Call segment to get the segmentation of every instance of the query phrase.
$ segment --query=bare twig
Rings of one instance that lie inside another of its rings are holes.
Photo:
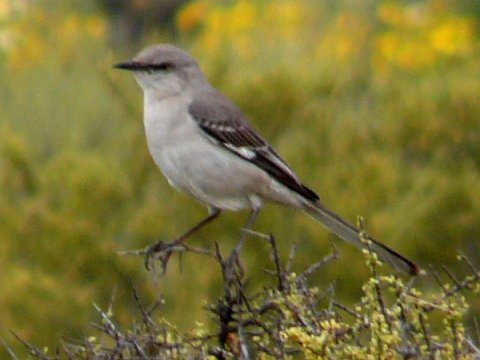
[[[1,341],[4,347],[9,354],[12,359],[15,360],[19,360],[13,351],[3,338],[0,338]]]
[[[291,272],[293,264],[293,260],[297,251],[298,243],[294,243],[291,247],[289,253],[286,265],[285,270],[287,273]]]
[[[419,321],[423,335],[423,338],[427,347],[430,360],[435,360],[435,353],[432,347],[432,345],[430,339],[430,335],[427,329],[425,322],[424,316],[420,311],[419,316]]]
[[[30,344],[24,340],[18,335],[15,332],[11,331],[12,335],[26,347],[31,355],[38,358],[42,360],[53,360],[53,358],[46,355],[43,351],[36,347]]]
[[[306,278],[323,266],[329,263],[335,259],[337,258],[338,254],[337,249],[333,243],[332,244],[332,253],[324,257],[311,265],[299,275],[297,276]]]
[[[280,262],[278,249],[277,249],[275,237],[271,234],[270,233],[269,239],[268,239],[271,246],[271,250],[276,272],[276,276],[278,284],[278,289],[279,291],[283,291],[285,290],[284,279],[285,276],[284,272],[281,267]]]

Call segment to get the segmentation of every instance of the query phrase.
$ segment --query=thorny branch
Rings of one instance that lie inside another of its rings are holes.
[[[265,242],[268,246],[273,270],[267,270],[273,281],[261,290],[250,290],[239,252],[240,246],[236,246],[231,254],[224,254],[219,244],[215,243],[214,251],[182,245],[169,248],[169,253],[162,266],[164,272],[169,258],[175,254],[193,253],[209,257],[219,267],[223,285],[223,291],[216,302],[205,307],[215,318],[212,328],[190,333],[182,333],[161,318],[161,306],[159,302],[148,308],[144,306],[135,287],[131,284],[132,293],[140,315],[140,321],[131,329],[123,330],[115,323],[111,309],[104,311],[94,304],[100,316],[100,323],[92,324],[108,342],[89,337],[75,343],[71,341],[62,343],[61,351],[52,357],[16,336],[25,346],[32,356],[43,360],[72,359],[182,359],[186,358],[205,359],[209,356],[219,359],[256,359],[261,354],[276,359],[284,359],[296,353],[308,353],[328,359],[331,350],[341,354],[342,346],[350,346],[362,351],[375,351],[369,340],[377,330],[379,315],[383,318],[388,337],[379,336],[376,340],[378,344],[387,345],[393,335],[401,338],[389,351],[405,358],[437,358],[437,354],[451,347],[453,359],[470,353],[480,356],[478,342],[473,338],[464,335],[453,318],[449,322],[451,337],[440,341],[430,328],[427,312],[446,310],[443,300],[458,296],[461,291],[479,286],[480,274],[476,267],[462,254],[461,259],[471,272],[460,279],[447,268],[443,268],[449,283],[443,282],[437,272],[432,269],[431,274],[443,291],[437,300],[430,303],[421,300],[413,290],[413,280],[405,284],[397,277],[383,277],[377,269],[376,261],[371,252],[367,256],[373,281],[372,293],[365,296],[360,303],[352,307],[344,305],[334,298],[334,284],[327,286],[325,292],[308,285],[309,278],[337,257],[337,248],[296,275],[292,271],[297,245],[292,246],[284,263],[277,246],[275,237],[248,230],[246,233]],[[393,290],[386,296],[387,289]]]

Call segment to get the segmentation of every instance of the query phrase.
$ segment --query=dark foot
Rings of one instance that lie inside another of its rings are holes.
[[[165,242],[161,240],[147,247],[144,251],[145,256],[144,263],[145,268],[150,271],[153,267],[154,261],[158,259],[162,266],[162,273],[166,272],[167,265],[170,257],[174,251],[179,250],[180,246],[182,251],[184,248],[182,244],[177,241]]]

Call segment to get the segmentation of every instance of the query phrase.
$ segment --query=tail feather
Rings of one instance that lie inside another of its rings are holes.
[[[310,215],[321,223],[327,228],[347,242],[361,249],[368,246],[360,240],[359,229],[319,203],[309,202],[305,204],[305,211]],[[394,268],[403,272],[413,275],[418,275],[421,271],[419,267],[414,263],[378,241],[370,237],[367,238],[371,241],[371,250],[378,255],[380,260],[390,265]]]

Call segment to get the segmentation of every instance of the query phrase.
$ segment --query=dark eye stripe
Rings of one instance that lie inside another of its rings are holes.
[[[165,63],[153,64],[145,65],[144,68],[144,70],[148,71],[163,70],[168,70],[173,68],[174,66],[173,64],[168,62],[163,62]]]

